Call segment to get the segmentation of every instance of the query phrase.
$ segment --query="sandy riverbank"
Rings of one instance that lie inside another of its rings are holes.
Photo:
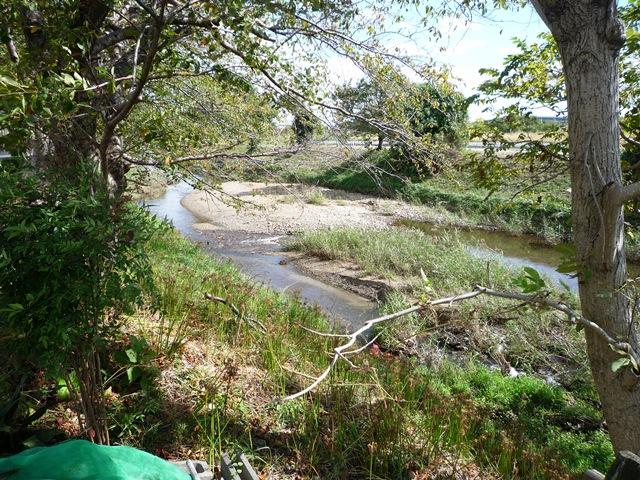
[[[255,233],[280,235],[323,228],[349,227],[375,229],[384,228],[399,218],[419,216],[420,208],[402,202],[340,191],[297,184],[269,184],[257,182],[226,182],[221,185],[220,192],[214,193],[195,191],[184,197],[181,204],[203,221],[193,226],[202,230],[214,229],[237,230]]]

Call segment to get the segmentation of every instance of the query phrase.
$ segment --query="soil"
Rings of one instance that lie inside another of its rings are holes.
[[[213,229],[238,230],[252,233],[281,235],[319,229],[349,227],[372,229],[386,228],[399,219],[419,217],[423,209],[403,202],[341,191],[295,184],[269,184],[257,182],[226,182],[221,185],[218,192],[195,191],[182,199],[182,205],[204,222],[193,226],[201,230]]]
[[[230,238],[235,240],[236,248],[245,243],[253,252],[273,253],[283,257],[282,263],[292,262],[307,275],[374,301],[382,301],[390,291],[410,291],[410,283],[368,274],[351,262],[322,259],[304,254],[280,251],[280,246],[287,235],[318,229],[348,228],[379,229],[392,227],[399,219],[421,217],[421,207],[409,205],[403,202],[341,191],[298,184],[269,184],[257,182],[226,182],[221,185],[218,192],[195,191],[182,198],[182,205],[200,219],[193,227],[204,232],[216,232],[218,240],[228,243]]]

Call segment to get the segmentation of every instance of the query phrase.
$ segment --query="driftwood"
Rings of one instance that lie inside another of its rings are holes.
[[[302,396],[312,391],[319,386],[322,381],[326,379],[339,360],[342,359],[351,364],[347,357],[365,350],[376,340],[377,336],[359,348],[351,349],[356,343],[359,337],[377,324],[397,319],[433,306],[451,304],[484,295],[519,301],[528,304],[553,309],[564,313],[571,324],[578,324],[585,328],[590,330],[605,340],[610,347],[617,353],[630,359],[631,365],[636,373],[640,362],[640,356],[629,343],[617,340],[612,337],[601,327],[592,321],[584,317],[566,304],[549,299],[546,292],[530,294],[494,290],[483,286],[477,286],[473,291],[450,297],[443,298],[423,303],[419,303],[401,311],[369,320],[362,327],[350,334],[335,334],[311,331],[319,335],[347,339],[347,341],[335,348],[329,365],[309,386],[298,392],[284,397],[283,401],[292,400]]]

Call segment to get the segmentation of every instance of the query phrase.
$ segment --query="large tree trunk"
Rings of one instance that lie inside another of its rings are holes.
[[[599,0],[533,0],[534,5],[549,27],[559,46],[565,74],[567,91],[571,172],[573,233],[580,270],[579,292],[583,314],[600,325],[612,336],[636,346],[638,341],[632,323],[630,302],[619,290],[626,279],[626,263],[623,245],[624,235],[623,209],[615,200],[615,190],[622,185],[619,139],[617,56],[624,40],[622,27],[616,15],[615,1]],[[625,368],[614,374],[610,365],[620,357],[597,335],[586,332],[588,355],[610,436],[616,450],[625,449],[640,453],[640,391],[638,379],[631,369]]]

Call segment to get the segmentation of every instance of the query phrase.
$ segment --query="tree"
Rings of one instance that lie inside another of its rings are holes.
[[[620,151],[618,55],[625,42],[624,28],[618,17],[616,2],[612,0],[600,1],[569,0],[561,3],[549,0],[533,0],[533,5],[554,36],[561,56],[567,92],[569,155],[571,177],[573,234],[577,260],[581,268],[579,292],[582,312],[616,338],[625,339],[637,350],[638,340],[633,322],[630,300],[622,290],[627,280],[626,259],[624,248],[624,204],[640,194],[640,184],[623,185]],[[607,424],[615,448],[640,452],[640,389],[637,365],[614,372],[611,365],[621,357],[599,337],[587,330],[587,349],[593,375],[598,390]]]
[[[152,83],[148,88],[148,96],[153,98],[153,102],[142,103],[132,112],[128,121],[123,124],[120,130],[123,144],[127,146],[127,157],[129,161],[142,160],[146,163],[157,163],[169,170],[172,165],[179,166],[182,157],[207,154],[213,146],[234,145],[250,145],[256,150],[261,141],[273,135],[276,109],[271,103],[270,98],[255,91],[251,85],[229,83],[213,76],[198,76],[182,78],[168,79],[160,83]],[[171,156],[167,161],[168,151]]]
[[[91,194],[90,176],[77,172],[83,182],[71,184],[63,175],[48,175],[45,182],[40,178],[41,172],[32,171],[27,176],[17,169],[21,161],[0,162],[0,201],[5,208],[0,209],[0,344],[2,350],[5,372],[14,374],[12,380],[19,384],[21,378],[32,380],[41,372],[54,385],[62,381],[78,402],[79,428],[97,443],[110,443],[104,399],[103,366],[107,364],[106,350],[119,336],[124,314],[129,313],[142,302],[143,286],[148,285],[151,272],[144,250],[145,242],[156,228],[146,212],[122,202],[114,203],[104,200],[105,190]]]
[[[141,104],[153,104],[158,98],[149,87],[158,83],[193,76],[210,76],[229,86],[250,85],[266,97],[287,96],[293,104],[304,104],[318,77],[313,64],[313,47],[302,53],[305,46],[330,44],[334,49],[352,43],[346,34],[353,19],[354,5],[347,1],[321,2],[255,2],[241,5],[232,0],[198,2],[161,0],[156,2],[91,0],[36,1],[25,7],[21,0],[9,0],[0,6],[0,38],[7,47],[8,56],[3,58],[0,88],[7,93],[1,97],[0,129],[11,133],[0,138],[0,146],[16,153],[26,153],[40,167],[73,165],[89,158],[97,159],[102,184],[110,184],[112,192],[117,195],[124,191],[131,157],[126,155],[127,147],[120,138],[123,124]],[[289,52],[296,51],[309,60],[302,69],[283,53],[284,42]],[[234,150],[235,142],[213,147],[217,159],[223,150]]]
[[[466,126],[468,106],[473,99],[466,99],[445,79],[434,76],[430,81],[415,83],[402,79],[400,85],[391,85],[388,81],[382,84],[379,80],[361,79],[354,85],[346,84],[335,89],[334,96],[339,106],[352,115],[339,115],[343,127],[354,132],[368,135],[375,134],[378,138],[377,150],[381,150],[385,137],[396,139],[394,133],[367,119],[374,119],[384,125],[402,125],[401,132],[409,131],[417,138],[429,136],[438,138],[451,145],[458,145],[461,141]]]
[[[640,196],[640,183],[625,184],[620,157],[620,121],[619,69],[622,64],[623,84],[622,108],[626,115],[623,124],[630,125],[635,121],[634,109],[638,99],[634,57],[637,53],[637,32],[630,30],[631,43],[625,47],[625,31],[615,1],[571,0],[560,2],[549,0],[532,0],[532,4],[551,32],[541,44],[527,45],[519,41],[520,53],[509,57],[503,71],[488,71],[494,78],[484,86],[486,91],[513,98],[525,98],[533,104],[545,104],[562,112],[562,102],[566,99],[568,118],[566,142],[561,126],[545,135],[542,141],[520,141],[523,151],[514,158],[535,163],[540,167],[542,182],[567,170],[570,172],[573,237],[582,313],[614,337],[627,342],[637,351],[638,341],[631,304],[625,290],[628,281],[624,245],[624,206]],[[613,351],[602,339],[587,329],[586,335],[589,360],[611,438],[616,449],[640,450],[640,390],[638,365],[619,358],[626,353]],[[508,108],[514,119],[526,112],[527,108],[515,105]],[[633,19],[633,11],[638,9],[637,2],[631,2],[631,7],[622,11],[628,22]],[[508,141],[497,147],[489,145],[489,152],[509,148]],[[496,175],[484,177],[489,183],[496,182]],[[495,153],[487,164],[497,166]],[[629,368],[617,369],[620,364],[628,364]]]
[[[308,113],[303,111],[294,114],[294,118],[292,124],[292,128],[296,145],[303,145],[310,141],[319,126],[318,122]]]
[[[377,147],[378,151],[382,148],[385,137],[385,131],[365,119],[377,119],[381,121],[386,117],[385,106],[386,96],[383,91],[370,80],[363,78],[358,81],[355,85],[347,84],[340,86],[336,88],[333,95],[339,105],[346,111],[357,115],[357,117],[349,116],[344,115],[340,116],[342,127],[357,133],[368,135],[377,135],[378,140]]]
[[[457,146],[461,145],[465,137],[468,107],[476,97],[466,98],[460,93],[456,91],[450,83],[445,82],[439,84],[431,83],[421,83],[417,85],[417,96],[408,100],[407,113],[415,136],[429,135],[434,136],[441,136],[446,143]]]

